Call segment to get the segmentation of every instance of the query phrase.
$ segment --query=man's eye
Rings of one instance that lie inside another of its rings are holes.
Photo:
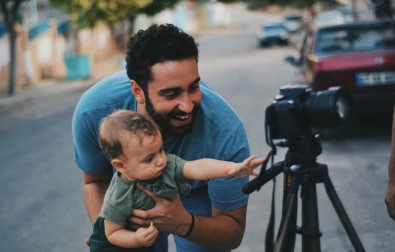
[[[150,157],[144,160],[145,163],[149,163],[152,162],[153,158],[154,157]]]
[[[197,90],[197,88],[198,90],[200,86],[198,85],[200,84],[196,84],[194,85],[189,88],[189,92],[193,92]]]
[[[169,94],[165,94],[164,97],[167,99],[173,99],[177,97],[178,95],[178,93],[167,93]]]

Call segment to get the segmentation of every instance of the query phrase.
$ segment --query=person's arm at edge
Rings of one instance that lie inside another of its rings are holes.
[[[103,203],[104,196],[107,189],[111,180],[112,172],[109,172],[105,174],[93,175],[83,171],[83,189],[85,204],[88,214],[90,220],[93,225],[96,222]]]
[[[388,213],[391,218],[395,220],[395,113],[394,111],[392,126],[392,136],[391,149],[388,167],[388,182],[387,189],[385,197],[385,201],[387,208]]]

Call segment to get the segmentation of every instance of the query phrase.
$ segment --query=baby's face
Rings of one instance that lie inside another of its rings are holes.
[[[122,175],[127,179],[131,181],[136,180],[147,180],[159,177],[162,173],[165,167],[167,162],[167,158],[162,148],[163,142],[160,132],[155,136],[145,136],[142,142],[136,137],[130,137],[125,145],[123,149],[124,153],[126,170]]]

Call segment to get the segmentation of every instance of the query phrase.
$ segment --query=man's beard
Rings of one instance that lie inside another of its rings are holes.
[[[200,104],[195,104],[192,113],[192,119],[190,123],[185,125],[179,126],[175,126],[171,124],[171,119],[175,117],[175,116],[179,116],[186,115],[185,113],[181,111],[177,108],[166,114],[165,113],[157,112],[153,105],[148,96],[146,96],[146,110],[151,117],[154,121],[160,128],[162,132],[162,134],[166,135],[177,136],[182,136],[188,133],[192,128],[194,124],[197,113],[200,107]]]

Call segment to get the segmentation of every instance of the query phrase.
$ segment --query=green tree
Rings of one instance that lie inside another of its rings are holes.
[[[136,0],[132,1],[128,0],[114,0],[110,1],[106,0],[98,0],[94,1],[88,0],[71,0],[67,1],[61,0],[51,0],[51,3],[55,6],[64,7],[69,14],[70,14],[71,20],[76,27],[93,27],[99,23],[106,23],[109,27],[113,27],[117,23],[131,16],[137,15],[141,9],[152,3],[152,0]]]
[[[134,1],[126,0],[98,0],[94,1],[88,0],[71,0],[67,1],[61,0],[51,0],[52,5],[64,7],[70,14],[72,22],[78,27],[93,27],[99,23],[106,23],[111,29],[120,22],[126,19],[131,21],[132,24],[139,13],[144,13],[150,16],[154,15],[166,8],[171,8],[181,0],[132,0]]]
[[[19,9],[21,4],[23,0],[0,0],[0,6],[3,18],[9,34],[10,44],[10,56],[9,79],[9,85],[8,94],[13,95],[15,91],[16,73],[16,41],[18,33],[17,32],[17,28],[19,24]]]

